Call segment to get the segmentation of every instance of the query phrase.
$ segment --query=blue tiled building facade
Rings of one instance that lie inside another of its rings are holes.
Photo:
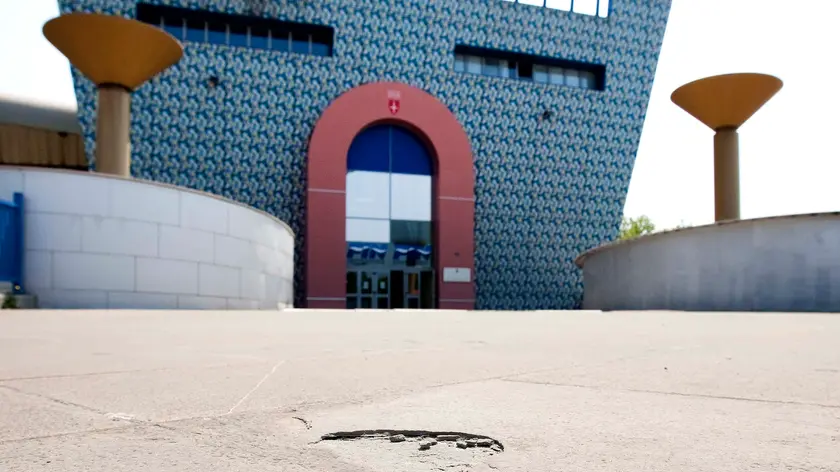
[[[607,18],[494,0],[148,0],[152,4],[332,26],[334,34],[329,54],[298,53],[186,40],[183,60],[133,94],[131,134],[133,176],[208,191],[263,210],[289,223],[302,243],[304,235],[307,143],[316,120],[337,96],[362,84],[379,81],[402,82],[424,90],[444,103],[463,125],[472,145],[475,171],[475,261],[476,309],[570,309],[578,307],[582,296],[582,277],[572,261],[578,254],[616,237],[640,137],[670,7],[670,0],[612,0]],[[495,51],[602,67],[602,76],[585,88],[536,80],[536,68],[530,79],[472,74],[456,60],[456,47]],[[96,102],[95,86],[74,69],[74,80],[88,156],[93,157]],[[137,3],[133,0],[60,0],[62,12],[85,11],[136,17]],[[303,270],[298,262],[296,285],[300,303]]]

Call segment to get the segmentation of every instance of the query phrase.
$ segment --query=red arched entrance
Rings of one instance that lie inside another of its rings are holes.
[[[433,176],[434,238],[438,307],[444,309],[473,309],[475,304],[474,271],[474,172],[471,146],[463,127],[445,105],[424,91],[404,84],[382,82],[364,85],[344,93],[328,107],[317,122],[309,143],[307,170],[307,200],[305,236],[306,306],[312,308],[345,309],[346,282],[345,197],[348,152],[355,137],[364,129],[374,124],[390,122],[407,127],[427,141],[435,161],[435,171]],[[444,269],[469,269],[469,281],[451,276],[452,272]]]

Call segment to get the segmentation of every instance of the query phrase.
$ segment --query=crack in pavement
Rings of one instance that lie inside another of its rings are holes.
[[[561,367],[550,367],[533,370],[508,373],[475,379],[430,385],[424,388],[443,388],[451,386],[456,386],[495,380],[505,380],[516,381],[510,378],[534,374],[547,373],[563,370],[570,366],[563,366]],[[652,353],[660,351],[659,349],[648,349],[639,355],[625,356],[603,362],[596,365],[599,367],[625,361],[643,358]]]
[[[240,406],[250,395],[259,389],[262,385],[271,375],[275,373],[278,368],[282,365],[286,363],[286,360],[281,360],[276,363],[268,373],[247,393],[237,402],[230,409],[224,416],[232,414],[236,408]]]
[[[10,444],[29,441],[35,441],[45,439],[67,437],[77,435],[95,434],[97,433],[127,429],[136,426],[132,424],[122,425],[106,428],[99,428],[81,431],[75,431],[51,434],[21,438],[17,438],[0,440],[0,445]]]
[[[305,425],[306,429],[312,429],[312,423],[309,421],[301,417],[295,416],[294,416],[291,418],[301,422]]]
[[[128,428],[139,425],[156,427],[172,431],[177,430],[160,422],[138,420],[127,416],[111,414],[99,409],[33,392],[22,390],[18,388],[6,385],[0,385],[0,389],[14,392],[26,396],[36,398],[67,407],[76,408],[87,412],[109,417],[114,421],[118,421],[129,424],[122,424],[108,428],[99,428],[37,436],[0,440],[0,444],[65,436],[79,434],[86,434],[104,431],[118,430]]]
[[[142,373],[147,372],[151,373],[181,370],[189,370],[194,368],[205,369],[211,369],[231,367],[237,367],[243,365],[265,363],[271,362],[271,359],[255,356],[229,354],[228,357],[238,357],[243,359],[242,361],[203,365],[195,367],[185,366],[129,369],[125,370],[110,370],[95,372],[88,372],[61,374],[49,374],[34,376],[0,378],[0,384],[7,382],[84,377]],[[401,349],[397,348],[362,351],[342,354],[338,353],[332,354],[322,354],[288,358],[287,362],[307,361],[333,359],[345,359],[355,357],[364,357],[368,355],[383,355],[398,352],[410,353],[415,352],[445,351],[448,347],[424,348]]]
[[[22,390],[18,388],[7,385],[0,385],[0,389],[11,391],[19,394],[37,398],[65,406],[74,407],[90,412],[103,415],[107,415],[107,412],[102,411],[92,407],[68,401],[55,398],[45,395],[33,392]]]
[[[517,383],[584,389],[638,393],[654,394],[674,396],[703,398],[714,399],[740,401],[774,404],[779,404],[799,406],[807,406],[836,409],[840,409],[840,405],[835,405],[812,402],[806,402],[786,400],[777,400],[706,394],[666,391],[610,387],[591,385],[565,383],[542,381],[536,381],[507,378],[502,378],[501,381]]]
[[[22,377],[0,378],[0,384],[9,382],[56,379],[80,377],[89,377],[126,374],[145,373],[155,373],[190,369],[190,367],[179,366],[177,367],[171,367],[149,368],[92,372],[65,374],[52,374],[37,376]],[[251,362],[243,361],[235,363],[224,363],[204,365],[198,366],[198,368],[207,369],[215,369],[233,367],[263,362],[265,361],[256,359]]]

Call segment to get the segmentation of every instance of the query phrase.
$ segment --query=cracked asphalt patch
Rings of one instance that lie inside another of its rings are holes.
[[[391,442],[387,438],[364,437],[359,439],[340,441],[330,441],[328,449],[341,460],[361,464],[377,464],[377,468],[371,470],[428,470],[432,471],[447,470],[454,472],[494,469],[492,460],[494,456],[501,453],[500,449],[494,448],[472,447],[458,448],[455,442],[432,441],[427,449],[420,446],[429,438],[409,438],[402,442]]]
[[[403,442],[407,439],[412,439],[421,442],[433,442],[432,446],[438,443],[454,445],[461,443],[467,445],[464,447],[488,447],[496,449],[500,452],[504,450],[503,444],[499,441],[490,437],[477,434],[447,431],[448,432],[419,430],[383,429],[381,430],[365,430],[329,433],[322,436],[321,440],[327,441],[356,440],[388,440],[392,442]]]
[[[102,470],[125,471],[359,471],[363,472],[426,471],[539,470],[732,472],[750,470],[840,471],[840,348],[840,317],[833,315],[544,312],[280,312],[12,311],[0,313],[0,470],[29,471]],[[480,439],[493,440],[489,447],[478,447]]]
[[[504,450],[497,440],[479,435],[452,432],[440,433],[428,431],[404,430],[393,430],[385,431],[371,430],[364,431],[336,433],[325,435],[323,439],[329,442],[333,453],[347,461],[373,461],[383,467],[391,467],[391,470],[424,470],[461,472],[494,468],[491,459]]]

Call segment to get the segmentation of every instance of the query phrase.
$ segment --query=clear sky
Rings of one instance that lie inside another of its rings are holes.
[[[626,216],[648,215],[662,229],[684,223],[696,225],[713,222],[713,191],[712,132],[669,101],[670,94],[678,86],[704,76],[735,72],[763,72],[781,77],[786,87],[741,129],[741,189],[743,218],[840,210],[840,145],[836,144],[840,135],[840,87],[832,85],[838,69],[834,62],[840,49],[840,0],[673,0],[673,6],[625,210]],[[61,107],[76,108],[68,62],[41,37],[41,24],[58,13],[56,0],[0,0],[0,65],[0,95],[53,104]]]

